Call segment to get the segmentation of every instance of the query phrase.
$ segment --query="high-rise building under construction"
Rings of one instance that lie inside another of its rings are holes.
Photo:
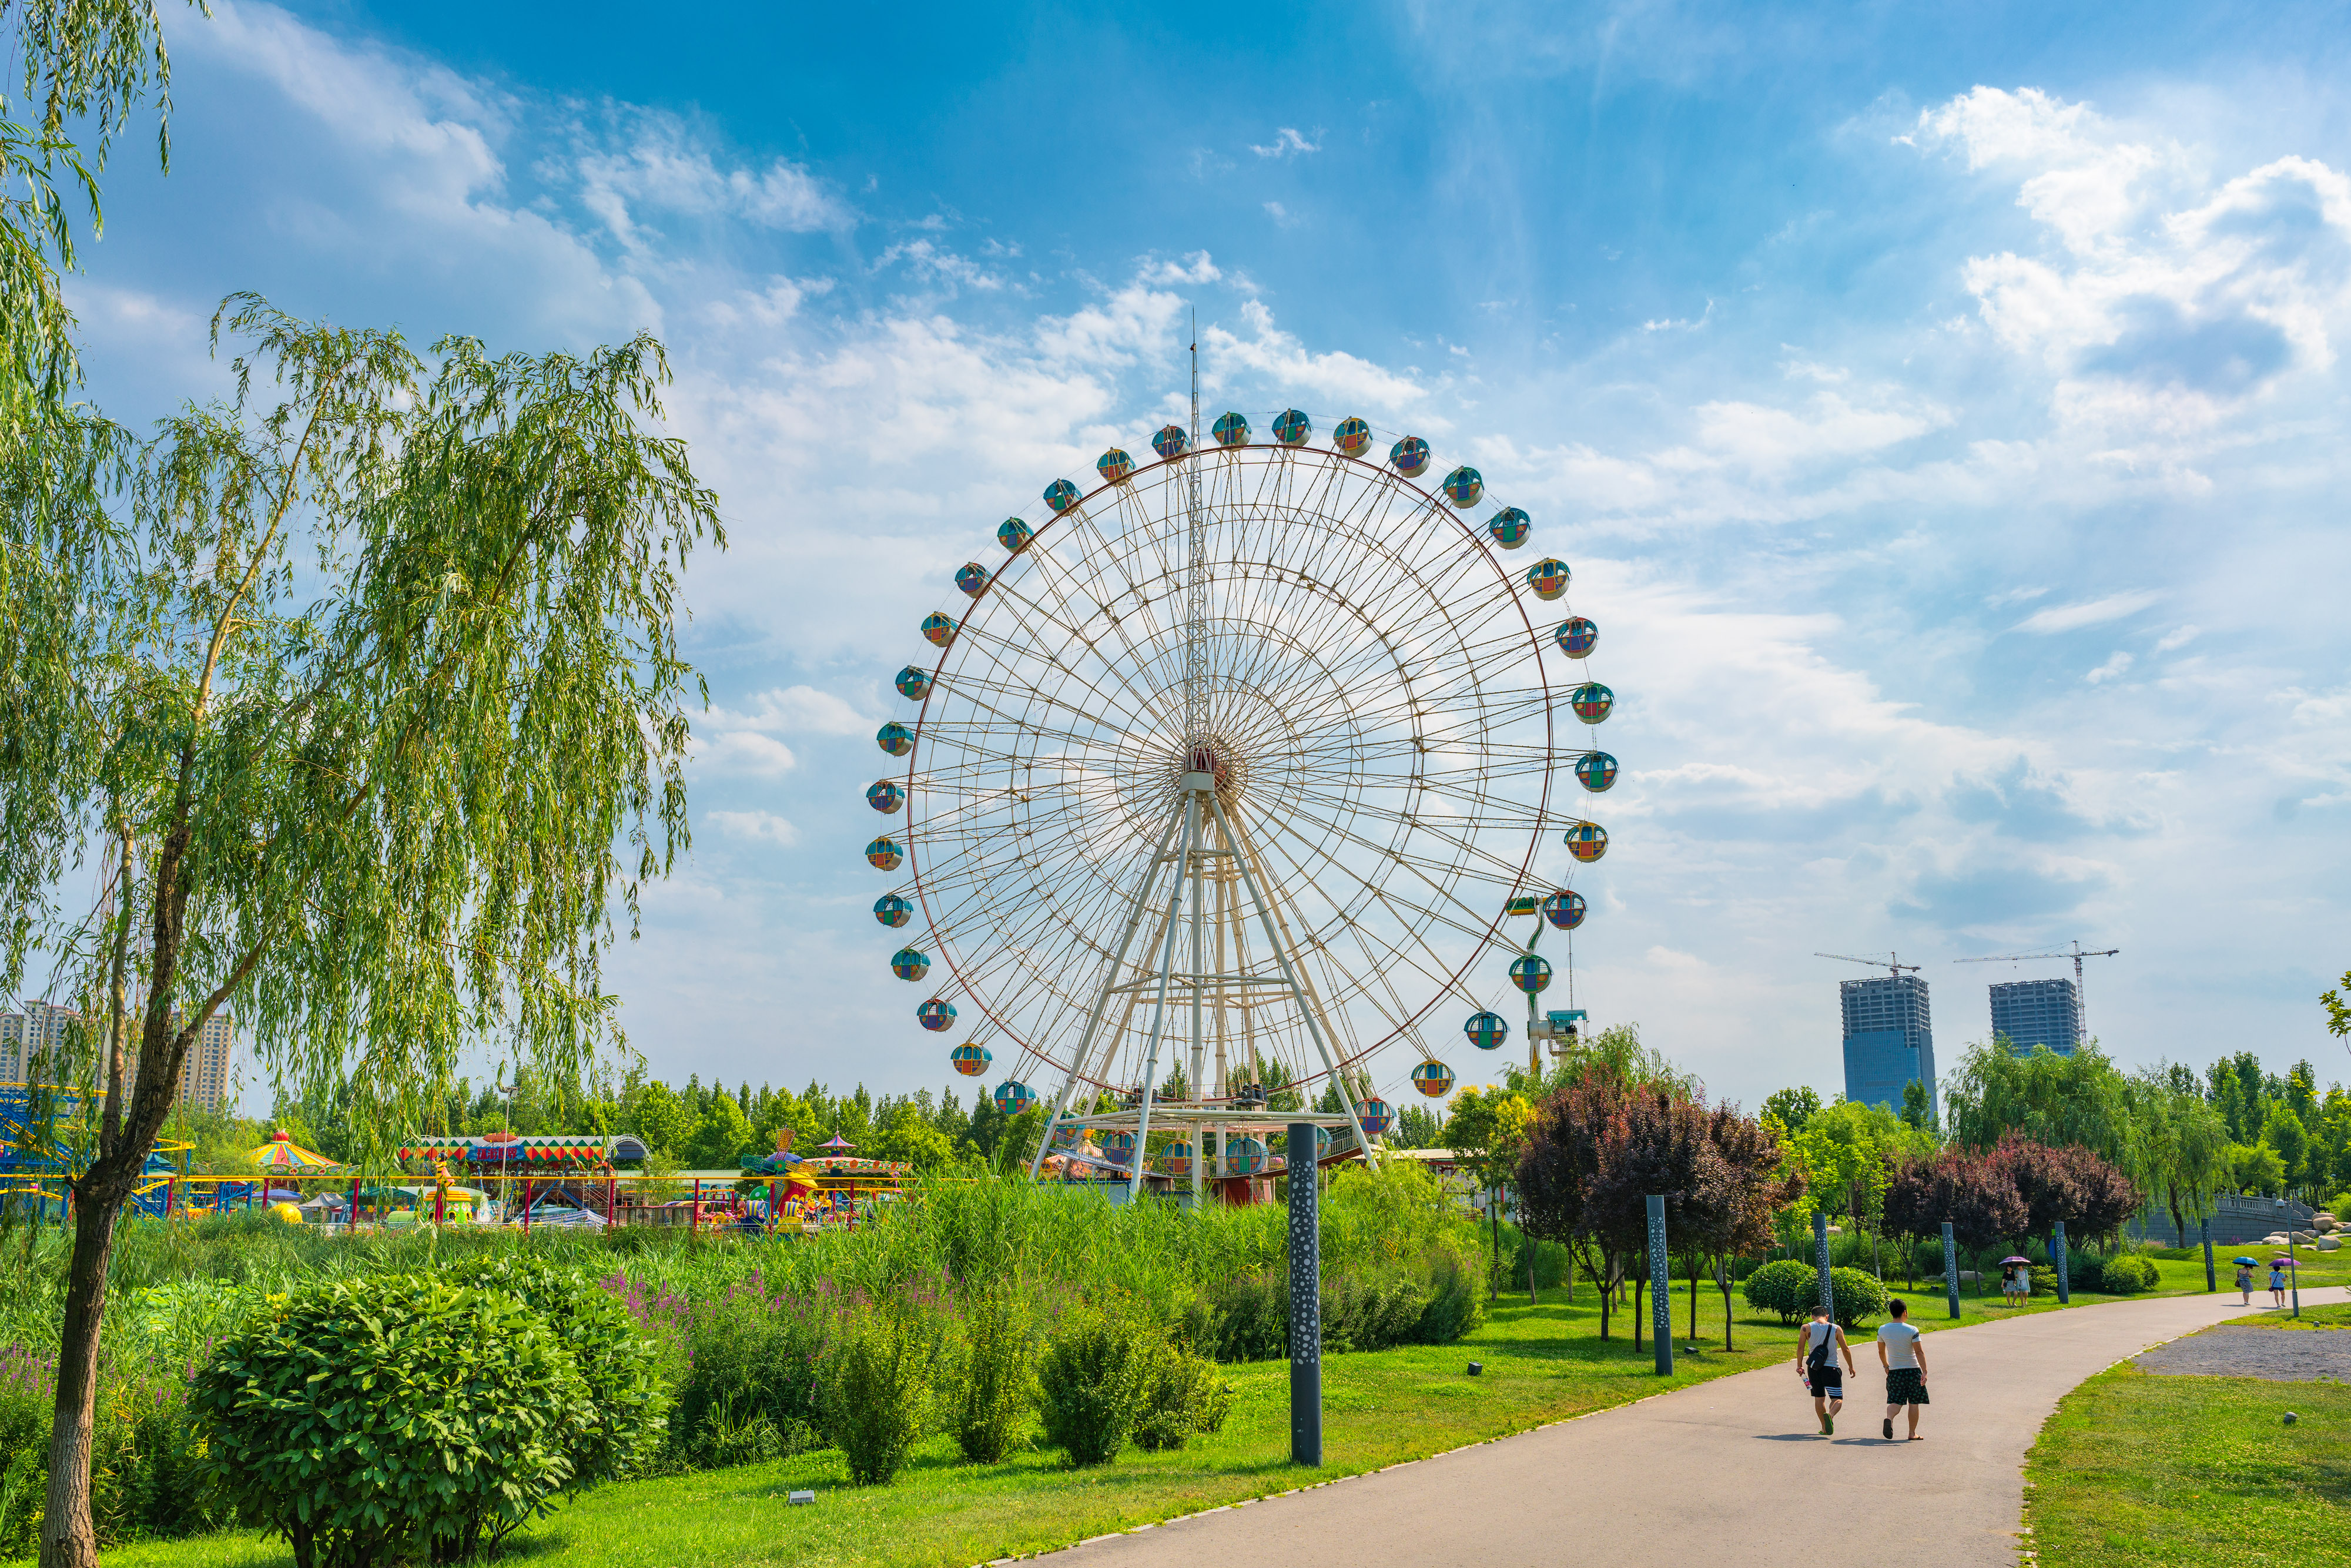
[[[1914,1081],[1926,1084],[1932,1105],[1937,1081],[1931,1030],[1928,983],[1916,974],[1899,973],[1884,977],[1840,982],[1846,1099],[1862,1103],[1883,1103],[1899,1111],[1907,1084]]]
[[[2011,1050],[2022,1055],[2039,1044],[2062,1056],[2071,1056],[2078,1044],[2080,1019],[2079,995],[2071,979],[2054,978],[1993,984],[1989,988],[1993,1035],[2006,1037]]]

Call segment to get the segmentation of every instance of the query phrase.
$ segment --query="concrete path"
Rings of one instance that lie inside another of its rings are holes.
[[[1900,1562],[1907,1568],[2012,1568],[2017,1560],[2023,1458],[2058,1400],[2088,1376],[2155,1344],[2250,1311],[2230,1293],[2089,1306],[1931,1333],[1925,1342],[1932,1397],[1916,1443],[1880,1441],[1884,1384],[1872,1342],[1855,1345],[1861,1369],[1834,1439],[1823,1438],[1790,1361],[1510,1437],[1331,1484],[1096,1541],[1051,1556],[1070,1568],[1199,1568],[1200,1563],[1345,1563],[1350,1568],[1495,1568],[1499,1564],[1605,1564],[1697,1552],[1752,1568],[1826,1568]],[[2304,1296],[2337,1301],[2333,1288]]]

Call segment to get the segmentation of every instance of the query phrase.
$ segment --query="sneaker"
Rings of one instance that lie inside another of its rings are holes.
[[[1834,1436],[1834,1416],[1823,1416],[1823,1430],[1825,1435]]]
[[[1882,1436],[1886,1440],[1892,1440],[1894,1437],[1894,1428],[1891,1417],[1882,1420]]]

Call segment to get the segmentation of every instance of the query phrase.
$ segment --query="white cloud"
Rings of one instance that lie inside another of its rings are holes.
[[[1290,216],[1283,204],[1278,201],[1268,201],[1262,204],[1262,208],[1278,225],[1287,226],[1290,221]]]
[[[920,281],[956,284],[986,291],[1001,290],[1007,283],[1003,275],[987,270],[973,261],[925,238],[888,246],[876,259],[872,269],[877,273],[902,263],[909,273]]]
[[[1825,392],[1815,395],[1802,411],[1736,402],[1708,402],[1697,408],[1699,445],[1713,456],[1753,469],[1771,470],[1825,457],[1848,457],[1873,453],[1916,438],[1950,421],[1949,412],[1930,404],[1913,409],[1857,406],[1840,394]]]
[[[697,764],[716,770],[774,779],[796,768],[798,760],[789,747],[769,737],[751,731],[716,730],[694,737],[691,750]]]
[[[2156,645],[2156,652],[2160,653],[2169,652],[2184,645],[2199,634],[2199,628],[2192,625],[2179,627],[2159,640]]]
[[[1322,150],[1320,142],[1310,140],[1294,128],[1281,127],[1270,145],[1251,144],[1250,151],[1261,158],[1280,159],[1297,155],[1315,153]],[[1318,129],[1317,136],[1322,134]]]
[[[740,166],[726,167],[675,116],[651,110],[625,110],[601,137],[583,130],[584,147],[572,164],[583,204],[622,245],[637,249],[646,242],[639,216],[648,210],[695,217],[727,216],[766,228],[805,233],[848,228],[856,222],[856,214],[805,167],[778,157],[760,171]]]
[[[1963,147],[1970,169],[2024,170],[2017,204],[2059,242],[2055,253],[2035,256],[2006,251],[1970,257],[1961,277],[1997,340],[2056,373],[2051,404],[2067,423],[2114,431],[2149,466],[2179,466],[2162,444],[2202,431],[2291,373],[2326,370],[2351,306],[2351,177],[2314,158],[2283,156],[2228,180],[2199,200],[2200,155],[2165,140],[2133,138],[2082,104],[2066,104],[2029,88],[2014,93],[1981,87],[1921,116],[1914,143]]]
[[[712,708],[708,721],[714,727],[771,734],[851,736],[870,733],[879,723],[838,696],[801,684],[756,694],[747,708],[733,710]]]
[[[1645,333],[1655,333],[1669,331],[1695,331],[1707,326],[1711,319],[1715,302],[1709,298],[1700,317],[1693,319],[1660,319],[1645,320],[1640,329]]]
[[[794,847],[799,841],[799,832],[793,823],[782,817],[764,810],[739,811],[714,810],[706,813],[705,820],[729,836],[755,841],[768,841],[786,848]]]
[[[1219,281],[1224,276],[1206,250],[1189,253],[1179,260],[1146,260],[1137,272],[1137,283],[1167,286],[1185,284],[1202,285]]]
[[[2132,591],[2105,596],[2095,600],[2047,608],[2038,612],[2015,625],[2014,631],[2041,634],[2054,634],[2126,618],[2154,603],[2161,595],[2150,591]]]
[[[2100,665],[2086,673],[2084,679],[2090,684],[2095,685],[2118,678],[2129,669],[2134,662],[2134,655],[2127,652],[2117,650]]]
[[[271,191],[265,226],[279,245],[298,249],[319,265],[397,269],[409,280],[433,280],[465,294],[471,311],[519,335],[604,338],[660,325],[660,311],[635,278],[613,274],[591,248],[552,214],[515,200],[499,147],[515,132],[522,104],[484,85],[380,46],[336,40],[268,5],[219,3],[209,22],[175,32],[172,45],[192,68],[215,71],[216,87],[297,114],[301,134],[327,168],[310,183]]]
[[[1244,337],[1213,325],[1203,331],[1208,371],[1221,382],[1233,365],[1252,371],[1271,387],[1290,389],[1332,409],[1353,414],[1362,408],[1397,415],[1427,405],[1428,389],[1406,376],[1345,351],[1310,352],[1297,338],[1277,328],[1271,310],[1259,300],[1245,300],[1239,313],[1250,335]]]

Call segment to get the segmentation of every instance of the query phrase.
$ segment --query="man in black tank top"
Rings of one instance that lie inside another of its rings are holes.
[[[1842,1329],[1832,1321],[1827,1307],[1814,1306],[1811,1321],[1800,1329],[1797,1364],[1800,1379],[1811,1391],[1823,1434],[1834,1436],[1835,1416],[1843,1404],[1843,1370],[1848,1369],[1858,1375],[1857,1365]],[[1842,1354],[1844,1369],[1837,1364]]]

